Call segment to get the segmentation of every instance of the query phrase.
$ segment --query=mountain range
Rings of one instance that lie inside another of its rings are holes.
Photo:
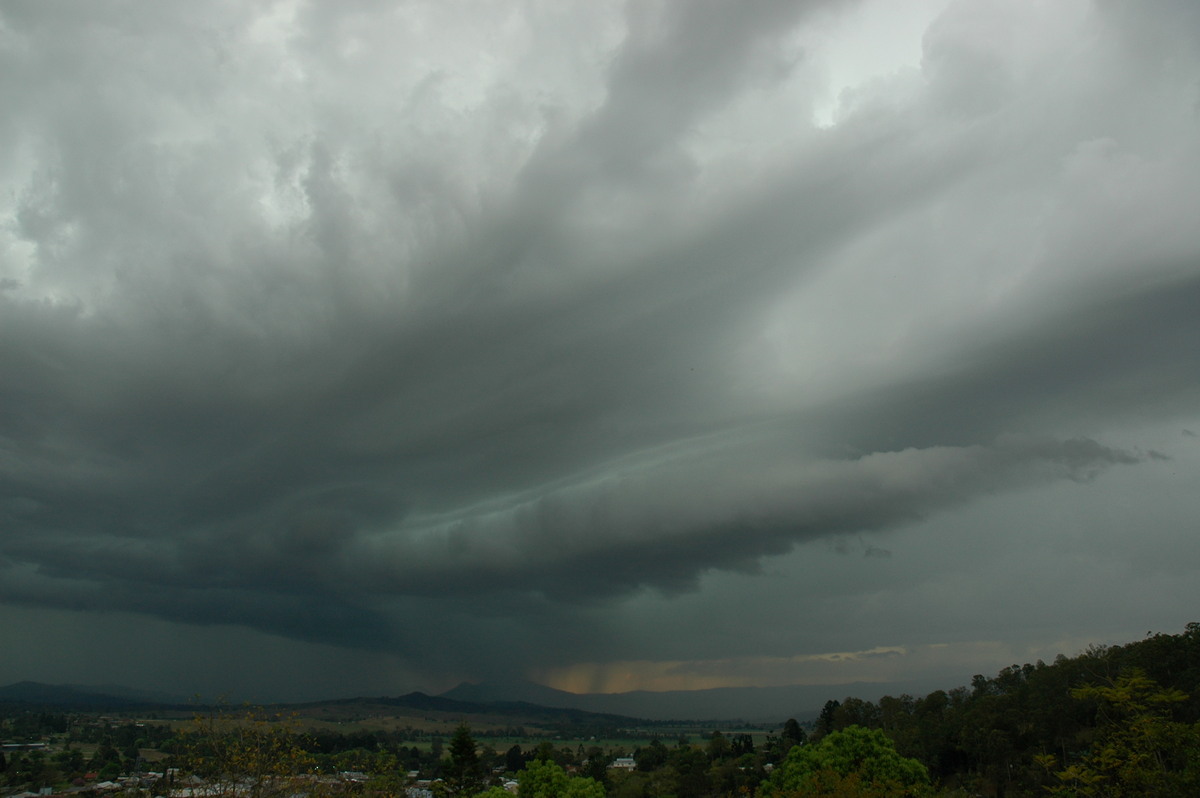
[[[76,685],[51,685],[30,681],[23,681],[0,687],[0,703],[27,706],[48,706],[81,709],[94,709],[119,708],[144,703],[128,697],[104,691],[102,688]]]
[[[504,701],[521,701],[548,707],[562,707],[655,720],[743,720],[753,722],[781,722],[789,718],[800,720],[815,718],[828,699],[841,700],[848,696],[874,701],[885,695],[923,694],[929,690],[914,682],[867,683],[863,682],[833,685],[796,685],[769,687],[737,687],[679,691],[575,694],[528,682],[504,682],[462,683],[440,695],[458,700],[482,703]]]
[[[735,721],[780,723],[788,718],[803,720],[815,718],[826,701],[851,696],[873,701],[884,695],[919,694],[926,692],[914,683],[856,683],[827,686],[798,685],[774,687],[747,687],[684,691],[575,694],[530,682],[528,681],[462,683],[438,696],[417,692],[397,697],[363,697],[291,704],[309,709],[323,706],[332,713],[350,705],[382,711],[400,709],[464,715],[486,714],[513,717],[541,716],[566,720],[573,715],[602,715],[614,720],[685,721]],[[0,703],[92,710],[158,706],[180,708],[196,707],[204,701],[115,685],[51,685],[26,681],[0,687]]]

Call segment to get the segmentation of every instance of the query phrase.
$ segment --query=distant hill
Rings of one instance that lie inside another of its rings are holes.
[[[525,681],[493,681],[478,683],[463,682],[451,689],[440,694],[441,697],[464,701],[476,702],[519,701],[550,707],[563,707],[582,708],[581,700],[584,696]]]
[[[627,727],[646,723],[645,719],[600,712],[592,712],[573,707],[549,707],[523,701],[504,700],[468,701],[416,692],[396,697],[360,697],[311,702],[268,705],[274,710],[295,712],[304,717],[331,720],[380,716],[424,718],[454,723],[464,719],[483,725],[497,725]],[[0,705],[82,711],[119,711],[161,709],[173,711],[193,711],[203,706],[198,703],[180,701],[176,696],[115,686],[99,687],[72,685],[53,685],[30,681],[24,681],[0,687]],[[100,692],[104,688],[124,695]]]
[[[309,715],[337,718],[391,714],[454,719],[474,716],[479,722],[546,725],[581,724],[628,726],[647,721],[742,721],[779,724],[788,718],[807,720],[815,718],[826,701],[853,696],[873,701],[887,694],[925,694],[923,686],[907,683],[857,683],[828,686],[796,686],[655,692],[641,691],[611,694],[576,694],[525,681],[503,682],[463,683],[437,696],[418,692],[396,697],[362,697],[301,703],[273,704],[277,708],[292,708]],[[96,711],[156,707],[191,711],[201,703],[168,694],[114,685],[55,685],[26,681],[0,687],[0,704]]]
[[[132,699],[95,692],[74,686],[45,684],[31,681],[24,681],[0,687],[0,703],[37,707],[71,708],[95,710],[111,708],[123,708],[143,703]]]
[[[638,691],[610,694],[575,694],[527,682],[504,682],[463,683],[443,693],[441,697],[482,703],[510,701],[525,701],[549,707],[559,707],[657,720],[738,720],[779,723],[791,718],[806,720],[815,718],[827,700],[840,700],[850,695],[873,701],[887,694],[898,695],[902,693],[922,694],[928,691],[916,683],[854,683],[834,685],[799,685],[776,687],[723,688],[688,691]]]
[[[498,700],[494,701],[466,701],[443,695],[435,697],[418,691],[397,697],[363,697],[272,706],[278,709],[291,709],[306,717],[338,718],[387,715],[419,715],[423,717],[451,721],[467,719],[475,723],[513,725],[582,725],[627,727],[644,723],[646,719],[609,713],[588,711],[572,707],[550,707],[523,701]]]
[[[183,705],[198,703],[198,699],[194,696],[183,696],[161,691],[110,684],[88,685],[70,684],[60,686],[86,693],[125,699],[142,704]]]

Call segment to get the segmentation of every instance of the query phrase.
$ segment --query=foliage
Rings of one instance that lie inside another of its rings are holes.
[[[819,734],[827,734],[834,730],[834,718],[837,711],[841,707],[841,702],[831,699],[825,703],[820,713],[817,723],[817,730]]]
[[[543,759],[531,761],[518,776],[519,798],[605,798],[605,791],[602,785],[593,779],[568,775],[564,769],[555,762]]]
[[[475,742],[467,725],[463,722],[457,728],[450,744],[450,760],[445,769],[447,787],[451,795],[473,795],[479,792],[482,784],[481,768]]]
[[[265,716],[254,710],[248,709],[238,714],[216,711],[194,718],[192,726],[181,734],[179,764],[181,773],[202,779],[206,796],[236,796],[240,798],[281,798],[299,793],[313,794],[320,785],[312,775],[315,760],[303,747],[293,719]]]
[[[921,761],[944,790],[961,788],[970,793],[1022,796],[1045,795],[1048,788],[1074,790],[1085,795],[1083,780],[1062,782],[1054,772],[1093,774],[1097,763],[1087,758],[1125,738],[1113,734],[1123,724],[1142,731],[1142,743],[1157,734],[1166,781],[1188,779],[1186,758],[1177,750],[1192,732],[1175,724],[1194,724],[1200,721],[1200,624],[1188,624],[1183,634],[1155,634],[1124,646],[1093,646],[1074,657],[1059,656],[1052,662],[1009,666],[991,678],[976,674],[969,686],[931,693],[924,697],[883,697],[877,704],[853,698],[827,702],[816,724],[816,735],[859,725],[882,730],[894,743],[898,754]],[[1119,707],[1104,690],[1111,689],[1123,677],[1139,672],[1176,696],[1168,703],[1170,717],[1160,711],[1153,723]]]
[[[794,746],[783,763],[778,766],[760,788],[760,795],[768,797],[796,793],[804,795],[822,795],[855,794],[912,795],[930,783],[928,772],[919,761],[899,755],[891,740],[880,730],[851,726],[827,735],[814,745]]]
[[[477,794],[476,798],[512,798],[512,795],[505,788],[498,786],[493,786],[482,792]]]
[[[665,765],[670,752],[660,740],[655,739],[647,746],[636,752],[634,757],[638,770],[648,772],[653,771]]]
[[[789,720],[778,733],[752,737],[733,724],[681,738],[678,724],[664,724],[671,731],[623,730],[620,735],[631,750],[576,734],[579,745],[564,745],[549,727],[530,731],[532,749],[524,728],[499,726],[473,733],[464,726],[451,737],[444,718],[423,727],[351,723],[298,736],[295,723],[250,712],[215,712],[177,733],[168,722],[121,720],[84,713],[0,707],[0,737],[13,741],[51,743],[49,751],[9,751],[0,762],[0,786],[6,795],[46,787],[61,790],[88,772],[114,777],[134,772],[148,748],[172,757],[152,768],[178,766],[207,780],[197,791],[271,798],[271,793],[311,795],[335,788],[372,795],[398,795],[409,785],[404,773],[415,770],[423,778],[444,777],[434,788],[467,796],[483,788],[483,777],[497,767],[519,774],[531,758],[541,760],[525,777],[527,794],[568,788],[618,798],[719,798],[768,793],[796,751],[817,750],[835,734],[856,726],[877,730],[890,740],[897,756],[922,762],[944,796],[1200,795],[1197,760],[1200,736],[1200,625],[1190,623],[1182,634],[1148,634],[1145,639],[1120,646],[1093,646],[1076,656],[1008,667],[991,677],[978,675],[966,686],[919,696],[886,696],[875,703],[851,697],[828,701],[811,728]],[[819,794],[889,795],[894,788],[871,784],[863,773],[811,768],[807,788]],[[325,776],[346,769],[374,775],[367,785],[336,785]],[[632,755],[637,770],[607,770],[611,757]],[[191,784],[162,780],[153,790],[178,790]],[[572,776],[592,776],[595,786],[568,781]],[[481,777],[478,785],[463,777],[473,771]],[[492,739],[500,750],[473,742]],[[768,780],[766,765],[780,765]]]
[[[784,725],[781,736],[784,741],[791,745],[797,745],[804,744],[807,740],[807,735],[794,718],[789,718]]]
[[[1183,691],[1162,688],[1139,669],[1132,669],[1107,685],[1090,685],[1071,691],[1075,699],[1096,701],[1102,724],[1096,744],[1085,757],[1055,774],[1061,784],[1050,791],[1055,795],[1076,796],[1200,795],[1200,724],[1186,724],[1171,720],[1170,707],[1186,702],[1188,697]],[[1043,766],[1052,767],[1057,763],[1052,755],[1040,759]]]
[[[674,794],[679,798],[699,798],[708,794],[710,789],[709,758],[705,751],[682,744],[671,751],[668,762],[671,771],[675,776],[675,785]]]

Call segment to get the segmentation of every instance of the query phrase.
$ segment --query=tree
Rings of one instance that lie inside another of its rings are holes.
[[[880,724],[880,709],[872,702],[854,697],[847,697],[843,703],[834,711],[832,726],[834,730],[844,729],[850,726],[859,726],[867,728],[878,728]]]
[[[77,774],[83,771],[86,763],[82,752],[76,748],[69,748],[60,752],[53,757],[55,762],[68,774]]]
[[[852,726],[827,734],[818,744],[793,747],[785,760],[760,787],[759,795],[766,798],[793,793],[815,796],[849,794],[872,796],[915,795],[930,784],[928,772],[920,762],[899,755],[888,737],[880,730]]]
[[[602,785],[608,786],[608,766],[615,757],[608,754],[600,746],[590,746],[585,753],[585,760],[581,766],[582,775],[593,779]]]
[[[89,761],[89,766],[98,771],[108,764],[117,764],[119,773],[120,759],[120,754],[107,738],[97,747]]]
[[[1200,795],[1200,724],[1186,724],[1171,720],[1171,707],[1187,701],[1188,695],[1179,690],[1163,688],[1138,668],[1131,668],[1108,685],[1090,685],[1071,691],[1074,698],[1097,703],[1101,727],[1096,743],[1085,757],[1055,774],[1061,785],[1051,793],[1062,796]],[[1054,755],[1037,758],[1044,767],[1053,768],[1058,764]]]
[[[449,747],[450,761],[445,770],[447,787],[452,795],[471,796],[480,791],[482,785],[481,770],[475,742],[466,723],[461,723],[456,730]]]
[[[535,760],[528,763],[518,777],[519,790],[518,794],[519,798],[605,798],[604,787],[591,778],[575,777],[569,776],[557,763],[547,760]]]
[[[521,748],[519,744],[515,744],[506,752],[505,759],[505,768],[510,772],[515,773],[522,769],[526,760]]]
[[[709,771],[709,758],[706,753],[698,748],[689,745],[672,750],[667,763],[677,776],[675,794],[680,798],[698,798],[707,794],[710,786]]]
[[[735,757],[754,753],[755,749],[752,736],[746,733],[741,733],[734,736],[731,742],[732,752]]]
[[[500,786],[493,786],[476,795],[475,798],[512,798],[512,795],[507,790]]]
[[[785,754],[792,747],[796,745],[801,745],[805,743],[807,739],[807,735],[794,718],[789,718],[785,723],[781,735],[782,745]]]
[[[714,730],[711,735],[708,744],[708,755],[710,760],[714,762],[727,758],[732,755],[732,746],[730,742],[719,730]]]
[[[300,793],[315,794],[317,785],[311,776],[315,761],[302,745],[293,720],[279,716],[267,717],[254,710],[248,710],[239,715],[219,711],[195,718],[191,727],[182,733],[181,772],[198,776],[208,781],[204,794],[215,797],[232,796],[239,798],[282,798]]]
[[[669,753],[665,745],[659,739],[653,739],[650,745],[635,752],[634,757],[638,770],[648,772],[656,770],[666,763]]]
[[[841,702],[831,699],[826,702],[819,715],[817,726],[818,731],[822,734],[828,734],[833,731],[834,715],[841,706]]]
[[[539,761],[547,761],[558,762],[561,755],[554,747],[550,741],[543,740],[536,748],[532,758]]]

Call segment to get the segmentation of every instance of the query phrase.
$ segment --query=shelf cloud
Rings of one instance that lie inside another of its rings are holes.
[[[738,661],[800,662],[838,651],[931,651],[942,642],[993,655],[997,639],[1021,651],[1182,623],[1197,562],[1192,518],[1200,389],[1200,80],[1200,17],[1190,3],[1065,4],[824,2],[519,4],[288,3],[7,4],[0,17],[0,475],[0,613],[16,618],[144,619],[189,646],[228,633],[264,668],[287,645],[314,657],[287,685],[229,671],[237,690],[301,694],[325,688],[329,662],[363,664],[350,693],[638,661],[660,676],[718,660],[732,685]],[[990,618],[997,596],[1031,578],[1016,560],[978,561],[948,525],[968,519],[995,546],[1007,538],[1057,577],[1016,600],[1009,626]],[[1103,576],[1162,597],[1119,609],[1085,589]],[[171,690],[196,675],[151,659],[138,678]],[[1131,552],[1100,563],[1074,545],[1090,533],[1104,552]],[[862,36],[888,26],[915,34],[876,46]],[[1021,616],[1065,596],[1054,622]],[[713,650],[738,628],[740,650]],[[674,639],[651,633],[674,616]]]

